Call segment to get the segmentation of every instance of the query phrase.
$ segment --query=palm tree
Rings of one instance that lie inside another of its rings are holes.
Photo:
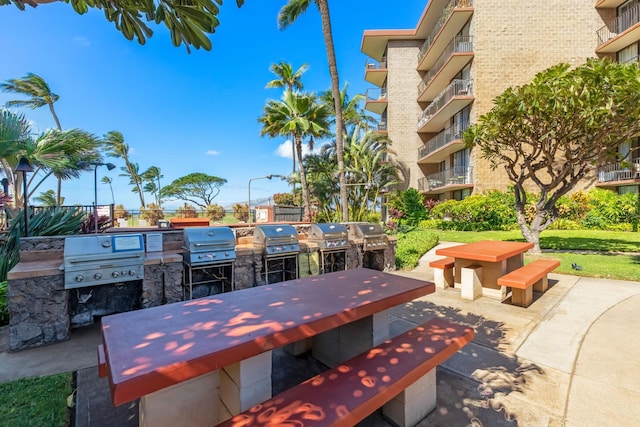
[[[119,132],[115,131],[110,131],[104,138],[104,145],[108,156],[124,159],[126,165],[120,169],[125,173],[119,175],[130,178],[130,185],[134,185],[133,192],[138,193],[142,209],[146,207],[144,198],[143,183],[143,179],[139,171],[139,166],[136,164],[131,162],[129,158],[129,145],[125,143],[123,135]]]
[[[287,89],[283,95],[281,101],[270,100],[265,107],[263,116],[258,119],[262,123],[261,136],[267,135],[271,137],[282,136],[293,136],[299,165],[299,172],[302,191],[304,214],[306,220],[310,217],[309,189],[307,185],[302,155],[302,139],[309,138],[308,144],[312,150],[314,139],[328,135],[328,119],[329,111],[324,104],[317,102],[315,95],[298,93]]]
[[[302,65],[294,72],[291,64],[283,62],[271,65],[270,71],[279,78],[272,80],[267,83],[266,88],[284,88],[290,90],[290,91],[303,89],[303,84],[301,80],[303,74],[307,71],[310,66],[306,63]],[[292,136],[291,140],[292,150],[292,173],[296,173],[295,140]],[[292,191],[295,195],[295,182],[292,182]]]
[[[115,204],[115,199],[114,195],[113,188],[112,184],[113,180],[111,177],[107,176],[103,176],[100,181],[104,184],[108,184],[109,185],[112,197],[112,204],[116,205]]]
[[[8,181],[8,185],[14,201],[15,205],[19,207],[21,193],[16,191],[21,188],[22,178],[21,174],[15,174],[14,169],[18,162],[19,155],[25,152],[28,144],[31,143],[31,129],[28,121],[23,114],[15,113],[5,109],[0,109],[0,167]],[[15,182],[17,177],[20,182]]]
[[[343,116],[343,129],[344,135],[348,135],[351,129],[355,128],[357,126],[361,129],[367,130],[371,124],[375,123],[375,119],[364,110],[361,106],[361,104],[365,99],[364,95],[360,94],[356,94],[353,98],[349,97],[347,92],[348,88],[348,83],[345,83],[342,90],[340,92],[340,102],[342,106]],[[334,99],[331,90],[320,93],[320,99],[329,106],[332,112],[334,112]],[[335,124],[334,120],[331,124]]]
[[[57,202],[56,193],[51,189],[41,193],[39,196],[35,197],[34,198],[35,201],[44,206],[51,207],[55,207]],[[62,203],[60,204],[64,203],[64,198],[62,198]]]
[[[328,0],[313,0],[320,12],[322,21],[322,30],[326,49],[331,80],[331,89],[334,101],[336,122],[336,151],[338,167],[340,187],[340,197],[342,201],[342,215],[344,219],[348,219],[347,192],[344,165],[343,134],[343,119],[342,106],[340,102],[340,96],[339,79],[331,26]],[[290,25],[307,10],[311,0],[289,0],[287,4],[279,10],[278,21],[279,27],[283,29]]]
[[[48,106],[56,125],[58,131],[63,131],[54,107],[54,103],[58,101],[59,95],[53,93],[45,80],[37,74],[31,73],[27,73],[23,78],[11,79],[4,83],[0,83],[0,90],[28,96],[30,98],[23,100],[10,100],[5,104],[10,107],[27,107],[32,109],[36,109],[44,106]],[[57,198],[56,196],[57,204],[60,205],[62,179],[58,177]]]
[[[161,189],[160,180],[163,176],[159,167],[155,166],[150,166],[146,171],[142,173],[142,177],[145,183],[143,190],[154,195],[155,199],[155,203],[157,206],[161,206],[161,202],[160,189]]]

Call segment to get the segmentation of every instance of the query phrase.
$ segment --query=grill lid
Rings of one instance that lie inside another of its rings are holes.
[[[276,225],[260,225],[255,227],[253,242],[254,246],[262,249],[268,255],[275,255],[291,253],[296,253],[300,251],[300,247],[298,239],[298,234],[294,227],[288,224],[280,224]]]
[[[381,225],[376,223],[352,222],[354,223],[345,223],[349,231],[349,237],[355,240],[363,240],[363,251],[382,250],[389,246],[389,240]]]
[[[348,231],[346,226],[342,224],[336,223],[318,223],[316,224],[311,224],[308,236],[308,240],[316,240],[337,239],[342,238],[346,239],[348,235]]]
[[[183,258],[184,262],[191,265],[202,265],[215,264],[232,261],[236,258],[235,245],[235,236],[231,227],[219,226],[212,227],[190,227],[184,229],[183,240],[184,249]]]

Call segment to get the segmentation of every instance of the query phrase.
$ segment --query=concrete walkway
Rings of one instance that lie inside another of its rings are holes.
[[[637,426],[640,415],[640,283],[550,274],[550,290],[542,295],[535,295],[533,304],[525,309],[482,297],[474,301],[461,300],[459,291],[454,289],[440,290],[433,294],[392,310],[391,334],[400,333],[435,316],[443,317],[475,327],[476,339],[438,369],[438,408],[418,425],[532,426]],[[68,342],[15,353],[7,353],[7,328],[0,328],[0,382],[31,376],[76,371],[78,384],[76,426],[137,426],[136,404],[115,408],[110,405],[107,381],[97,378],[96,347],[100,340],[98,327],[75,330]],[[288,360],[286,355],[277,352],[274,361],[274,392],[292,385],[322,369],[310,359]],[[397,274],[429,280],[434,277],[428,262],[437,257],[432,250],[422,258],[418,267],[412,271]],[[367,426],[384,426],[388,425],[377,413],[361,423]]]

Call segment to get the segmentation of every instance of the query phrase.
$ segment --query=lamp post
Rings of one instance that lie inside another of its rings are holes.
[[[98,224],[97,203],[97,167],[102,166],[107,166],[108,170],[112,170],[116,167],[113,163],[91,162],[82,161],[78,163],[79,167],[83,169],[87,168],[90,165],[94,166],[94,215],[95,233],[98,234]]]
[[[23,186],[23,198],[24,206],[23,204],[24,224],[24,236],[28,237],[29,233],[28,224],[28,217],[27,208],[28,202],[27,185],[27,181],[26,176],[27,172],[33,172],[34,168],[26,157],[22,156],[19,161],[18,165],[16,166],[15,171],[22,172]]]
[[[251,189],[250,191],[251,182],[255,180],[262,179],[268,179],[270,180],[275,177],[276,178],[280,178],[281,180],[285,180],[286,176],[275,174],[270,174],[268,175],[249,179],[248,188],[248,227],[252,226],[251,225]]]

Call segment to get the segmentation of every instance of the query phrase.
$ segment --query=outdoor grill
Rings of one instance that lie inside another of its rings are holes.
[[[233,290],[234,286],[233,275],[233,268],[236,257],[235,244],[235,236],[231,228],[220,226],[212,227],[188,227],[184,229],[183,240],[183,262],[185,266],[183,283],[186,291],[188,289],[190,299],[196,297],[202,297]]]
[[[349,231],[349,238],[357,243],[362,245],[362,267],[383,271],[385,267],[384,255],[384,251],[389,245],[389,240],[380,224],[374,223],[354,222],[352,223],[345,223]]]
[[[142,294],[142,282],[144,278],[144,247],[142,234],[108,235],[98,235],[66,237],[64,245],[64,287],[69,290],[69,315],[71,327],[86,326],[94,323],[95,319],[105,315],[140,309]]]
[[[99,235],[66,237],[64,245],[64,255],[65,289],[78,288],[137,280],[142,280],[144,276],[144,246],[141,234],[128,234],[124,235]]]
[[[348,229],[348,234],[350,239],[363,243],[363,252],[385,250],[389,245],[389,240],[382,227],[382,226],[376,223],[353,222],[351,223],[345,223]]]
[[[259,225],[254,228],[254,233],[253,242],[254,248],[261,250],[263,255],[263,275],[265,284],[274,283],[298,278],[298,255],[300,251],[300,247],[297,232],[293,226],[286,224],[279,224],[275,225]]]
[[[345,225],[337,223],[319,223],[317,224],[311,224],[308,235],[307,240],[318,245],[320,254],[320,271],[322,274],[346,269],[347,265],[346,258],[346,252],[350,245],[348,237],[348,231]]]

